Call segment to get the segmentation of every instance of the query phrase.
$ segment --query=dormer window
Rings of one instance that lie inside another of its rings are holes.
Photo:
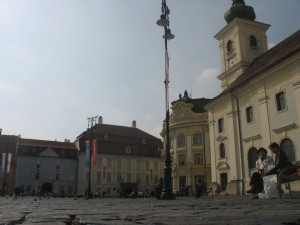
[[[127,146],[126,149],[126,153],[129,154],[131,153],[131,149],[130,146]]]
[[[108,141],[108,137],[109,138],[107,134],[105,135],[104,136],[104,140],[107,141]]]
[[[250,46],[253,47],[257,47],[257,40],[255,36],[251,35],[250,38]]]
[[[184,110],[181,106],[178,110],[178,116],[183,116],[184,114]]]
[[[144,144],[146,144],[146,139],[144,137],[142,140],[142,144],[146,145]]]

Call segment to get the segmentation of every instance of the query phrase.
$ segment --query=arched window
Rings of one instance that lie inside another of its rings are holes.
[[[257,149],[255,147],[251,147],[248,152],[248,159],[249,169],[252,170],[250,169],[255,169],[256,167],[256,162],[258,158]]]
[[[221,143],[220,146],[220,158],[225,158],[225,147],[224,143]]]
[[[250,35],[250,46],[257,47],[257,41],[256,37],[252,35],[251,37]]]
[[[288,138],[286,138],[282,140],[280,144],[280,148],[285,152],[289,160],[292,162],[296,160],[295,156],[294,145],[292,141]]]
[[[232,44],[233,44],[231,40],[230,39],[227,43],[226,47],[227,49],[227,53],[231,53],[231,52],[233,48]]]

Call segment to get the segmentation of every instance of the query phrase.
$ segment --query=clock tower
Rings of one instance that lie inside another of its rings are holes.
[[[244,72],[253,61],[256,58],[264,53],[268,50],[266,32],[271,25],[255,21],[256,16],[253,8],[245,4],[244,0],[233,0],[231,8],[225,13],[224,17],[227,23],[227,25],[219,32],[214,37],[219,41],[219,45],[221,56],[221,62],[222,72],[218,77],[221,81],[221,87],[224,91],[231,83],[235,81],[238,76]]]

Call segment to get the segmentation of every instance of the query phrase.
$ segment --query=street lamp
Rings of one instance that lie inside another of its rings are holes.
[[[87,118],[88,122],[88,129],[86,130],[90,130],[90,135],[89,152],[89,169],[88,186],[86,199],[88,199],[92,197],[91,194],[91,167],[92,161],[91,163],[92,149],[93,132],[93,127],[94,123],[99,116],[92,116]],[[91,128],[90,126],[91,123]]]
[[[169,106],[169,89],[168,91],[169,85],[169,58],[168,54],[167,41],[172,39],[175,37],[171,32],[169,28],[169,16],[170,12],[169,9],[166,4],[166,0],[162,0],[162,6],[161,8],[162,14],[157,22],[157,25],[164,27],[164,35],[163,35],[165,46],[165,82],[164,80],[165,86],[165,94],[166,116],[166,154],[164,172],[164,180],[162,193],[160,197],[160,199],[165,200],[169,200],[174,199],[174,196],[172,192],[172,173],[171,162],[169,136],[169,121],[170,117]]]

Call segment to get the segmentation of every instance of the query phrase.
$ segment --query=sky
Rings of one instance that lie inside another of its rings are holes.
[[[23,138],[64,141],[65,138],[72,141],[89,127],[87,117],[102,116],[104,124],[131,126],[134,119],[138,128],[156,137],[161,138],[160,134],[165,116],[164,62],[164,51],[163,28],[155,25],[161,14],[161,0],[0,0],[0,127],[2,134],[19,135]],[[218,43],[214,36],[226,25],[224,14],[231,6],[232,0],[166,0],[170,11],[170,29],[176,37],[168,42],[170,77],[169,91],[170,103],[177,100],[186,89],[192,98],[213,98],[221,92],[220,83],[217,77],[220,73],[220,56]],[[246,4],[254,7],[257,21],[272,25],[267,33],[269,47],[272,47],[299,29],[300,25],[300,0],[245,0]]]

